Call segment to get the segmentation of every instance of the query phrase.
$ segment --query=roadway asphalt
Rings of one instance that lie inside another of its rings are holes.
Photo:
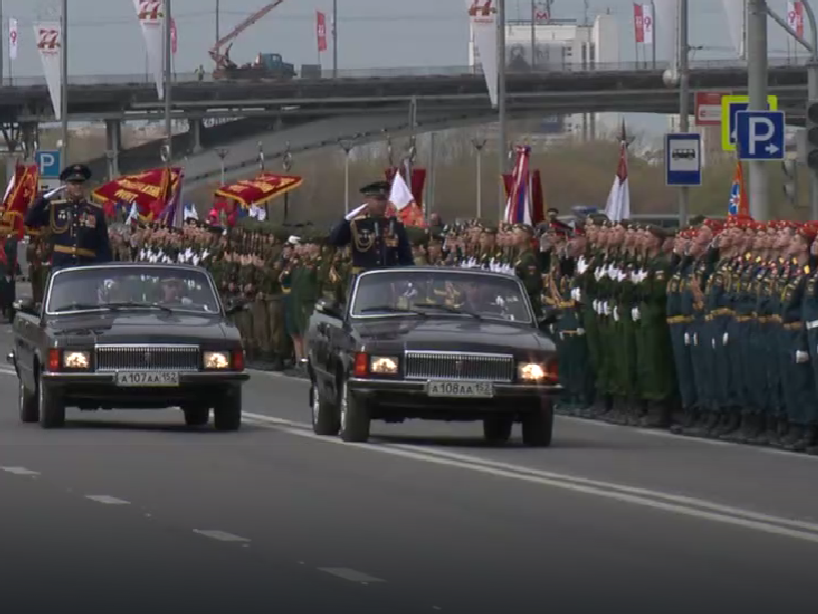
[[[245,391],[246,426],[237,434],[184,428],[180,412],[70,412],[66,429],[50,431],[17,422],[14,375],[0,371],[0,395],[7,400],[0,412],[0,609],[16,613],[43,612],[74,603],[87,612],[185,611],[380,612],[591,612],[790,612],[815,607],[814,570],[818,549],[815,483],[818,465],[809,457],[771,453],[559,418],[552,449],[531,450],[515,445],[497,450],[480,445],[478,426],[419,423],[375,427],[372,445],[352,445],[314,436],[308,428],[307,384],[283,377],[255,372]],[[0,347],[8,348],[7,326],[0,330]]]

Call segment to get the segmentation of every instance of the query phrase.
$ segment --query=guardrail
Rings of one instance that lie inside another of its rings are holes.
[[[334,71],[324,70],[309,79],[358,79],[442,77],[482,74],[481,66],[437,66],[349,69]],[[562,73],[663,71],[670,67],[670,62],[637,62],[599,63],[576,63],[566,62],[539,64],[534,67],[510,64],[507,68],[507,75]],[[102,85],[151,85],[155,83],[153,76],[147,73],[115,75],[69,75],[69,85],[83,86]],[[691,70],[698,71],[746,68],[746,63],[738,60],[697,60],[691,62]],[[39,76],[16,76],[2,79],[2,87],[17,87],[46,86],[45,78]],[[769,68],[803,67],[808,63],[808,57],[770,57]],[[194,72],[180,72],[174,74],[173,81],[177,83],[214,82],[212,75],[208,73],[200,77]]]

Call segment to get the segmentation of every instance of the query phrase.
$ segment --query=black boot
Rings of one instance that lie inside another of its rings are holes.
[[[792,452],[796,452],[796,444],[800,442],[804,438],[806,429],[801,425],[790,425],[787,436],[782,442],[782,447],[787,450]]]
[[[760,427],[758,435],[754,438],[745,442],[751,445],[766,446],[770,445],[771,439],[774,439],[777,428],[777,418],[767,416],[767,417],[762,416],[758,418]]]
[[[683,411],[681,418],[677,424],[674,424],[671,428],[671,433],[678,435],[686,434],[685,431],[692,428],[696,422],[697,418],[697,412],[691,408],[689,408]]]
[[[649,402],[647,415],[642,418],[641,425],[644,428],[668,428],[670,425],[670,416],[671,412],[668,403],[661,401]]]
[[[818,432],[815,426],[804,427],[802,437],[793,443],[791,448],[787,448],[794,452],[802,453],[815,446],[818,441]]]

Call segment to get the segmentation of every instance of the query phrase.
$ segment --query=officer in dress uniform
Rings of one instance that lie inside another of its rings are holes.
[[[360,191],[366,198],[366,205],[349,219],[345,218],[333,228],[327,243],[337,248],[351,244],[352,275],[357,274],[372,268],[414,265],[414,257],[404,225],[395,218],[386,216],[390,184],[385,181],[378,181],[363,187]]]
[[[65,183],[65,196],[58,195],[49,199],[44,196],[38,197],[27,213],[24,224],[31,228],[50,227],[50,238],[52,242],[52,271],[70,266],[110,262],[112,257],[107,226],[102,207],[88,201],[84,194],[84,185],[91,177],[91,170],[86,165],[72,165],[63,170],[59,179]]]

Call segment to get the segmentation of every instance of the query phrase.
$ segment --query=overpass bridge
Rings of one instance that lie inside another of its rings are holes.
[[[172,93],[173,117],[188,120],[189,131],[174,137],[174,157],[190,159],[204,150],[270,131],[278,132],[333,118],[350,123],[356,117],[402,116],[408,119],[412,103],[420,114],[428,117],[427,126],[446,127],[446,118],[458,123],[490,120],[492,113],[482,73],[468,67],[382,70],[340,73],[336,79],[296,79],[289,81],[200,81],[178,74]],[[634,64],[548,67],[541,70],[509,71],[507,78],[508,111],[514,116],[607,112],[675,113],[678,109],[678,89],[664,84],[664,67],[652,68]],[[91,163],[101,175],[130,172],[159,161],[159,141],[121,152],[121,122],[164,119],[164,102],[157,99],[155,87],[145,75],[135,76],[70,79],[68,101],[69,121],[106,121],[109,155]],[[53,121],[47,89],[43,82],[17,80],[13,86],[4,84],[0,93],[0,121],[11,138],[10,148],[22,141],[32,148],[39,122]],[[769,91],[778,95],[791,120],[797,121],[806,100],[806,66],[790,61],[771,61]],[[698,62],[691,67],[691,88],[695,91],[746,92],[746,66],[732,62]],[[203,122],[208,119],[233,120],[206,130]]]

